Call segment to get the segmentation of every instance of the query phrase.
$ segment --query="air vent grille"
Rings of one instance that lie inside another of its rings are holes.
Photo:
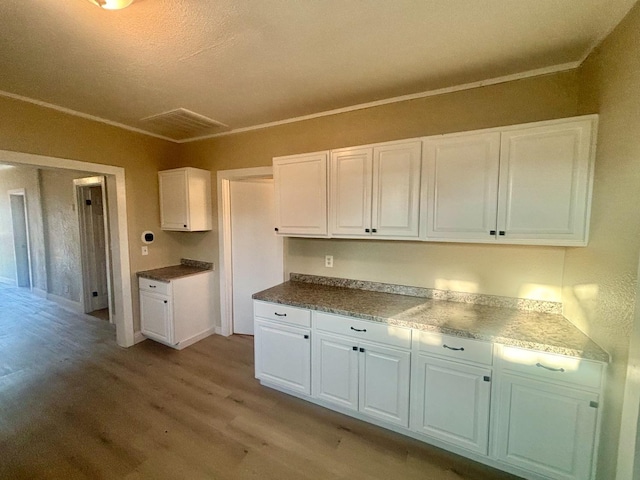
[[[225,124],[183,108],[179,108],[170,111],[143,118],[141,122],[147,124],[149,129],[156,133],[179,141],[188,139],[199,136],[218,133],[222,131],[228,130],[228,125]]]

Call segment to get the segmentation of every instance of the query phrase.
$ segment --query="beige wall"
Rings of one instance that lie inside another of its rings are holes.
[[[598,112],[600,116],[590,241],[588,248],[568,249],[565,257],[564,288],[565,315],[612,355],[613,361],[609,373],[600,462],[600,479],[612,478],[618,444],[621,404],[632,323],[640,246],[640,6],[636,5],[628,16],[587,60],[579,71],[580,96],[579,107],[581,113]]]
[[[283,155],[434,134],[500,126],[576,115],[578,92],[576,71],[545,76],[372,108],[203,141],[185,144],[180,152],[180,166],[194,166],[213,171],[271,165],[272,157]],[[285,244],[285,262],[287,271],[432,287],[474,291],[488,294],[560,300],[565,249],[556,247],[499,246],[379,241],[289,239]],[[214,231],[189,237],[181,249],[184,255],[218,262],[218,234],[216,221]],[[324,254],[334,254],[335,267],[327,270],[324,266]],[[163,167],[176,166],[168,161]],[[216,288],[216,304],[220,300]]]
[[[25,189],[25,196],[27,204],[28,224],[30,239],[30,252],[33,287],[43,291],[47,288],[45,246],[43,228],[43,222],[40,198],[39,169],[30,167],[11,167],[0,170],[0,277],[4,280],[15,282],[16,273],[11,210],[7,191],[17,189]]]
[[[129,248],[132,276],[132,295],[134,303],[134,327],[139,328],[137,284],[135,277],[136,271],[163,266],[179,261],[180,251],[179,241],[159,229],[159,216],[157,172],[161,164],[169,163],[176,157],[179,145],[87,120],[16,100],[0,97],[0,149],[109,165],[124,167],[127,193],[127,221],[130,239]],[[148,257],[140,254],[140,234],[146,230],[153,230],[157,235],[155,243],[150,247]]]

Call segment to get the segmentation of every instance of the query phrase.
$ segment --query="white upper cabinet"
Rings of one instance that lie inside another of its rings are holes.
[[[592,138],[593,120],[579,120],[569,122],[508,131],[502,134],[501,143],[500,183],[498,210],[498,240],[513,244],[522,241],[530,241],[540,244],[586,245],[588,238],[588,225],[592,148]]]
[[[397,142],[371,147],[341,149],[332,151],[330,170],[330,235],[338,237],[366,237],[373,236],[389,238],[417,238],[419,234],[421,151],[421,144],[418,140],[408,142]]]
[[[427,186],[427,238],[433,240],[487,240],[492,230],[495,238],[498,191],[498,177],[500,158],[500,132],[476,134],[424,139],[425,171],[425,182]]]
[[[509,127],[471,134],[456,134],[423,139],[427,169],[424,181],[428,186],[426,239],[440,241],[482,242],[571,246],[587,245],[590,208],[596,115],[570,120],[542,122],[518,127]]]
[[[211,171],[187,167],[158,172],[159,180],[161,226],[162,230],[187,231],[206,231],[212,229],[211,182]]]
[[[327,165],[328,151],[309,154],[273,158],[276,217],[276,224],[275,229],[278,234],[308,236],[326,236],[327,232]]]

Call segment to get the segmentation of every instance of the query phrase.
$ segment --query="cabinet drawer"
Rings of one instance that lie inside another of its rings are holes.
[[[493,348],[492,343],[464,338],[451,336],[433,332],[420,331],[416,332],[415,341],[417,350],[421,352],[463,361],[491,365]]]
[[[370,341],[405,348],[410,348],[411,342],[411,329],[400,327],[342,316],[318,312],[314,312],[314,325],[316,329],[347,336],[362,340]]]
[[[269,303],[258,301],[254,301],[254,316],[305,327],[311,327],[311,313],[309,310],[278,304]]]
[[[153,280],[145,278],[139,278],[139,289],[160,294],[169,295],[170,291],[170,283]]]
[[[503,349],[500,362],[503,369],[524,374],[528,376],[533,376],[565,383],[570,383],[586,387],[597,389],[601,388],[603,373],[603,364],[583,359],[505,346]]]

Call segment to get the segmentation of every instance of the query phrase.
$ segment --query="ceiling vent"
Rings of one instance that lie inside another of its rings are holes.
[[[173,110],[141,119],[142,122],[148,125],[148,129],[156,133],[177,141],[181,141],[200,136],[213,134],[228,130],[228,125],[183,108],[179,108]]]

